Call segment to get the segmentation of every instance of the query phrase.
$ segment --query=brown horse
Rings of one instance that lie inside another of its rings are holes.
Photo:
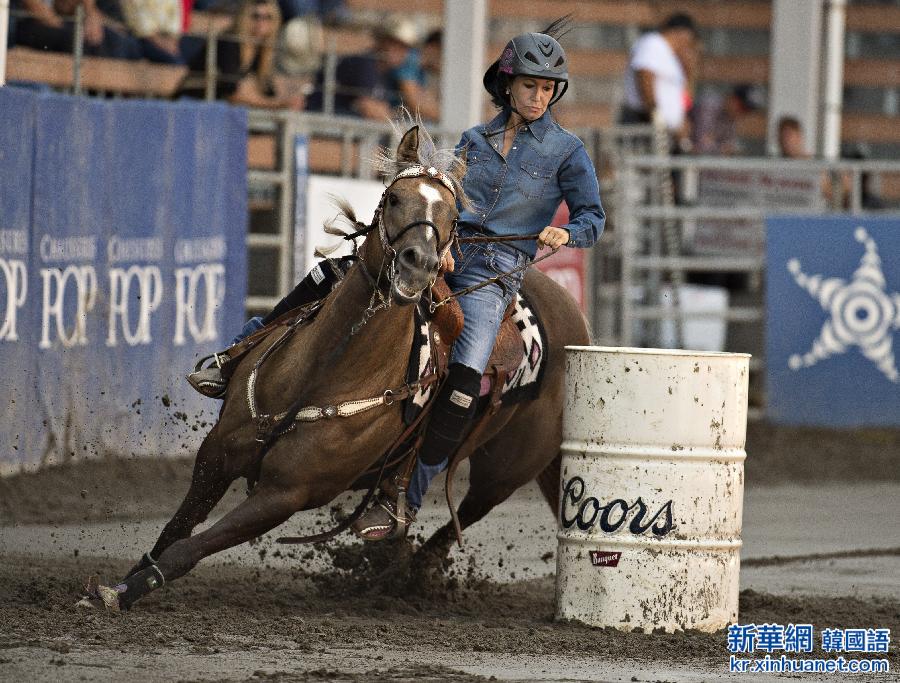
[[[387,188],[375,220],[380,234],[367,237],[360,250],[360,258],[315,316],[257,365],[280,335],[272,333],[241,360],[230,381],[220,417],[199,448],[188,494],[152,549],[116,588],[94,587],[107,606],[127,608],[146,593],[187,573],[203,558],[266,533],[300,511],[323,506],[348,489],[390,447],[404,429],[401,403],[379,405],[358,414],[294,423],[291,430],[268,440],[268,450],[262,458],[260,414],[276,415],[290,406],[334,406],[346,401],[381,396],[386,390],[404,386],[414,327],[414,303],[437,276],[441,253],[453,236],[465,162],[444,150],[437,150],[427,133],[415,126],[406,131],[392,160],[395,179]],[[524,279],[523,293],[541,318],[546,332],[546,365],[540,397],[501,409],[477,435],[471,457],[470,487],[458,510],[462,529],[475,523],[522,485],[536,478],[554,513],[557,508],[564,380],[564,345],[589,343],[585,319],[567,292],[535,270]],[[192,536],[193,529],[205,519],[236,478],[259,476],[250,496],[205,531]],[[455,536],[453,524],[447,523],[424,546],[430,558],[446,556]],[[255,394],[255,411],[249,406],[248,391]]]

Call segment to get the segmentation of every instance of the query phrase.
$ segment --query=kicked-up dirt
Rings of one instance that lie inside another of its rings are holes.
[[[186,460],[147,459],[86,461],[0,479],[0,537],[29,539],[42,535],[79,534],[78,552],[33,540],[0,545],[0,681],[480,681],[493,680],[596,681],[670,681],[745,680],[727,673],[726,633],[629,633],[555,621],[555,588],[552,574],[518,581],[511,560],[503,582],[489,581],[479,569],[461,559],[440,577],[419,577],[410,545],[366,547],[338,542],[320,546],[292,548],[272,563],[272,544],[263,543],[236,563],[204,562],[184,578],[153,593],[124,615],[75,607],[84,582],[92,574],[111,584],[128,570],[132,560],[103,558],[102,531],[112,522],[168,519],[187,487],[192,463]],[[837,432],[779,429],[755,422],[748,433],[747,487],[800,483],[813,488],[829,482],[900,482],[900,436],[894,431]],[[767,590],[743,590],[740,596],[740,623],[810,623],[816,627],[815,651],[803,657],[823,656],[819,634],[824,627],[889,628],[894,638],[886,657],[895,673],[899,664],[896,634],[900,633],[900,596],[883,591],[880,597],[825,595],[812,584],[801,594],[779,595]],[[542,500],[520,502],[515,514],[536,515],[546,527],[538,541],[520,533],[493,543],[500,553],[531,553],[548,572],[553,568],[553,517]],[[814,556],[797,550],[796,557],[760,558],[746,567],[784,565],[787,572]],[[857,563],[897,555],[894,547],[849,553]],[[838,562],[830,577],[844,571],[844,553],[832,552],[819,563]],[[239,481],[221,509],[229,509],[243,494]],[[892,680],[883,675],[856,675],[852,681]],[[807,675],[800,680],[847,680]],[[323,511],[316,524],[328,524],[329,511]],[[753,676],[756,681],[782,678]],[[887,499],[880,510],[893,509]]]
[[[128,613],[117,614],[75,607],[80,578],[96,573],[109,580],[129,569],[125,563],[95,558],[42,561],[26,556],[3,557],[0,570],[0,680],[58,679],[106,680],[108,673],[127,678],[136,673],[157,681],[152,669],[161,660],[176,668],[179,680],[272,680],[489,680],[438,662],[455,660],[461,665],[476,658],[525,657],[538,661],[593,656],[634,668],[664,671],[682,668],[723,673],[727,655],[724,632],[663,634],[628,633],[554,621],[554,587],[552,577],[502,584],[466,577],[418,585],[397,571],[374,580],[386,566],[357,547],[337,550],[346,569],[315,576],[298,571],[223,566],[199,567],[187,577],[149,596]],[[900,601],[777,596],[745,591],[740,596],[741,623],[814,623],[819,628],[876,624],[900,633]],[[216,673],[215,660],[234,660],[234,669],[222,676]],[[900,663],[896,648],[888,656],[894,671]],[[397,652],[408,655],[405,664],[396,660]],[[596,680],[587,675],[574,680]]]

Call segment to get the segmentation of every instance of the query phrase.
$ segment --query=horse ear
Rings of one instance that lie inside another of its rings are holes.
[[[405,133],[398,146],[396,157],[398,162],[414,164],[418,162],[419,132],[419,128],[416,124]]]

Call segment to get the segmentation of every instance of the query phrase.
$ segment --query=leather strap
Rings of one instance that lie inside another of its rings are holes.
[[[408,439],[421,424],[423,419],[429,412],[434,403],[432,398],[419,414],[393,443],[381,458],[381,463],[376,477],[363,499],[350,516],[333,528],[327,531],[312,535],[295,537],[281,537],[276,539],[276,543],[289,544],[317,543],[328,540],[349,528],[355,521],[361,517],[373,499],[378,488],[391,455],[398,448]],[[417,449],[415,446],[412,450],[414,456],[417,457]]]
[[[490,402],[486,417],[495,415],[501,406],[503,389],[509,373],[505,369],[495,366],[493,369],[495,378],[490,395]]]
[[[323,299],[305,305],[287,312],[257,331],[217,355],[227,357],[227,360],[220,365],[223,379],[227,381],[231,376],[238,365],[237,361],[242,358],[278,327],[301,324],[313,318],[321,307]]]

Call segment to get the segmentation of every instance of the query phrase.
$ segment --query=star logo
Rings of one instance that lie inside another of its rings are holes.
[[[900,329],[900,292],[888,293],[877,246],[864,227],[857,227],[853,237],[866,248],[858,267],[849,282],[837,277],[826,278],[821,275],[808,275],[803,273],[798,259],[788,260],[787,267],[797,284],[808,292],[830,316],[825,322],[819,335],[808,352],[789,356],[788,365],[794,371],[809,367],[832,356],[846,352],[851,346],[857,346],[864,357],[873,362],[890,382],[900,383],[893,347],[893,333]]]

